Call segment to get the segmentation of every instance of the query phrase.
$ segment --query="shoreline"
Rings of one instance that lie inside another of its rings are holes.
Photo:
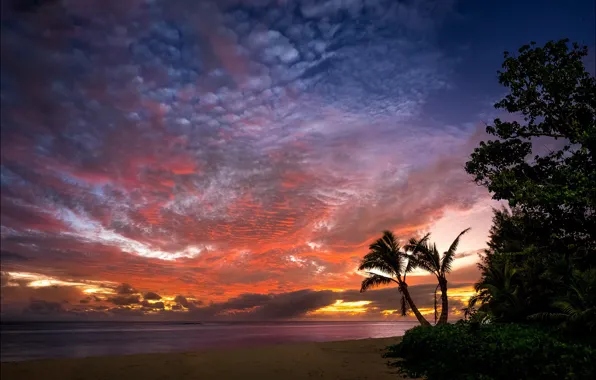
[[[250,348],[216,348],[186,352],[141,354],[76,358],[57,358],[10,362],[1,362],[0,367],[0,374],[3,379],[77,379],[81,380],[100,379],[127,380],[131,378],[154,379],[258,379],[263,380],[284,378],[284,380],[317,378],[322,379],[396,379],[397,369],[388,366],[382,355],[388,345],[399,343],[401,336],[390,338],[374,338],[327,342],[313,342],[287,343],[258,346]]]

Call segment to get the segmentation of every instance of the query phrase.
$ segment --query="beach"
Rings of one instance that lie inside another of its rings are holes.
[[[352,340],[335,342],[291,343],[270,345],[253,348],[239,348],[211,349],[180,353],[147,354],[78,358],[62,358],[0,363],[2,380],[23,379],[66,380],[70,379],[85,380],[108,379],[113,380],[144,379],[170,379],[174,380],[193,379],[282,379],[286,380],[297,379],[398,379],[397,369],[387,366],[387,360],[381,356],[387,346],[399,342],[400,337]]]

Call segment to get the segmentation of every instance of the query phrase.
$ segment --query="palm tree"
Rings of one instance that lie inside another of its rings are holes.
[[[401,308],[402,316],[407,314],[408,305],[422,326],[430,326],[430,324],[419,311],[410,295],[406,281],[407,273],[413,269],[412,263],[408,260],[405,252],[400,251],[400,247],[394,234],[389,231],[384,231],[383,236],[374,242],[369,247],[369,253],[365,255],[360,264],[358,270],[365,270],[370,275],[362,281],[360,293],[371,288],[382,285],[389,285],[395,282],[398,286],[398,290],[402,293]]]
[[[582,272],[577,270],[573,272],[570,283],[567,289],[567,294],[556,298],[551,305],[555,312],[542,312],[531,315],[527,318],[558,322],[561,329],[568,332],[582,334],[587,337],[596,335],[596,267]]]
[[[473,286],[477,294],[472,296],[469,301],[469,307],[474,308],[476,304],[480,303],[479,311],[490,313],[496,321],[512,321],[518,319],[522,313],[523,305],[520,299],[519,288],[515,281],[518,276],[518,270],[515,269],[508,258],[504,258],[497,260],[493,260],[490,265],[479,265],[482,273],[482,279]]]
[[[471,228],[467,228],[460,233],[452,243],[448,250],[441,256],[438,251],[435,243],[431,245],[428,241],[430,234],[425,235],[422,239],[418,240],[414,238],[410,239],[409,243],[405,248],[411,252],[411,257],[412,265],[423,269],[435,275],[438,281],[437,289],[435,291],[435,323],[436,321],[437,308],[436,295],[436,291],[439,287],[441,291],[441,313],[437,324],[442,324],[447,323],[448,317],[448,305],[447,282],[446,276],[451,270],[459,242],[462,235],[468,232]]]

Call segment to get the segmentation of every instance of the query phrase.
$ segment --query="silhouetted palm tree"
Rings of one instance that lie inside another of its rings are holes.
[[[596,267],[585,271],[574,271],[566,295],[558,297],[553,301],[551,307],[555,310],[552,312],[543,312],[534,314],[529,316],[530,319],[541,319],[558,322],[563,330],[570,332],[583,334],[587,336],[591,334],[592,336],[596,335]]]
[[[515,320],[518,316],[522,314],[523,304],[520,299],[519,294],[519,288],[515,282],[518,272],[513,266],[508,259],[494,260],[490,265],[479,265],[482,273],[482,279],[473,286],[477,294],[471,297],[469,301],[469,307],[473,308],[476,304],[480,303],[479,311],[490,313],[495,320],[502,321],[508,321]]]
[[[369,247],[369,252],[362,260],[358,269],[367,271],[369,277],[363,280],[360,291],[363,292],[370,288],[382,285],[389,285],[392,283],[396,283],[400,292],[402,293],[401,308],[402,315],[406,315],[408,306],[412,311],[422,326],[430,326],[430,324],[419,311],[410,295],[406,281],[407,273],[413,269],[412,265],[405,252],[402,252],[396,238],[392,232],[388,231],[384,231],[383,236],[374,242]]]
[[[442,324],[447,323],[448,317],[448,305],[447,282],[446,276],[451,270],[459,242],[462,235],[468,232],[471,228],[467,228],[460,233],[452,243],[448,250],[441,256],[437,249],[436,244],[432,244],[428,241],[430,234],[425,235],[422,239],[417,240],[414,238],[410,239],[409,244],[404,247],[411,252],[411,257],[412,265],[423,269],[435,275],[438,281],[438,286],[441,290],[441,313],[437,324]],[[435,289],[435,322],[437,312],[436,291]]]

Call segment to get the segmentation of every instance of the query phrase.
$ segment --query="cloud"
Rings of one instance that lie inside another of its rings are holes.
[[[142,306],[149,309],[159,309],[163,310],[165,307],[165,306],[164,302],[153,302],[153,303],[146,301],[148,300],[143,300],[141,303]]]
[[[3,286],[2,287],[2,308],[19,309],[28,304],[31,299],[40,300],[57,303],[78,303],[80,299],[85,298],[85,294],[79,289],[75,287],[55,285],[51,286],[33,287],[27,285],[29,284],[21,279],[16,279],[4,273],[2,277]]]
[[[15,262],[14,261],[18,262],[27,261],[26,257],[20,254],[8,251],[6,251],[2,250],[1,252],[0,250],[0,258],[1,258],[3,262],[11,261]]]
[[[9,282],[10,278],[10,276],[8,273],[4,272],[0,272],[0,286],[2,287],[6,286]]]
[[[114,304],[114,305],[123,306],[138,304],[140,303],[140,297],[137,295],[124,295],[122,296],[117,296],[109,298],[108,301]]]
[[[37,273],[42,281],[64,281],[58,291],[5,286],[15,279],[3,279],[3,300],[22,307],[32,296],[52,302],[70,301],[64,308],[87,307],[90,293],[94,304],[137,316],[142,300],[215,318],[239,314],[253,318],[293,318],[335,301],[334,294],[320,289],[356,289],[361,278],[353,272],[369,241],[384,229],[394,229],[405,237],[429,226],[449,208],[465,209],[483,201],[487,195],[469,182],[461,166],[470,150],[470,131],[426,124],[423,109],[432,95],[449,87],[451,61],[434,37],[452,10],[451,1],[429,6],[426,1],[401,2],[369,1],[270,2],[266,8],[254,2],[171,2],[156,0],[139,7],[130,1],[110,10],[72,2],[43,6],[53,11],[2,25],[2,97],[1,234],[3,271]],[[45,36],[38,42],[31,42],[30,35]],[[56,23],[49,23],[47,14],[56,14]]]
[[[255,311],[255,318],[272,319],[287,319],[300,317],[308,312],[330,304],[333,298],[333,291],[318,291],[302,290],[274,296],[271,301],[262,306]]]
[[[186,318],[205,319],[209,320],[216,319],[261,320],[290,319],[302,316],[309,311],[328,305],[334,301],[332,291],[298,290],[300,291],[277,294],[243,294],[220,303],[213,303],[207,306],[192,308]]]
[[[192,296],[161,297],[159,301],[155,299],[141,299],[140,294],[116,294],[105,298],[85,295],[79,289],[67,286],[31,287],[26,284],[4,286],[2,292],[3,318],[20,318],[35,319],[36,315],[58,319],[129,318],[141,317],[192,320],[284,320],[300,318],[345,318],[354,307],[349,305],[358,305],[357,317],[375,319],[387,317],[387,313],[399,308],[401,295],[394,286],[362,293],[355,289],[339,291],[304,289],[294,291],[275,293],[242,293],[219,302],[212,302],[206,304]],[[449,278],[449,289],[452,309],[457,310],[462,308],[470,294],[472,282],[461,282],[469,277],[468,268],[462,268],[454,271]],[[420,309],[431,310],[434,302],[435,282],[423,284],[413,284],[409,287],[411,295]],[[476,279],[478,274],[477,270],[471,275]],[[30,299],[25,304],[17,300]],[[343,309],[337,306],[338,303],[347,306]],[[8,308],[4,308],[8,299]]]
[[[180,306],[187,308],[189,307],[189,303],[186,297],[185,297],[181,295],[177,295],[174,300],[175,303]]]
[[[137,291],[137,290],[133,288],[130,284],[126,283],[123,283],[120,285],[115,289],[118,294],[121,295],[130,295],[138,292]]]
[[[148,292],[144,294],[143,298],[146,300],[160,300],[162,297],[158,294],[154,292]]]
[[[62,304],[57,302],[50,302],[43,300],[31,300],[31,301],[28,307],[24,309],[24,313],[40,315],[56,314],[60,314],[66,312]]]

